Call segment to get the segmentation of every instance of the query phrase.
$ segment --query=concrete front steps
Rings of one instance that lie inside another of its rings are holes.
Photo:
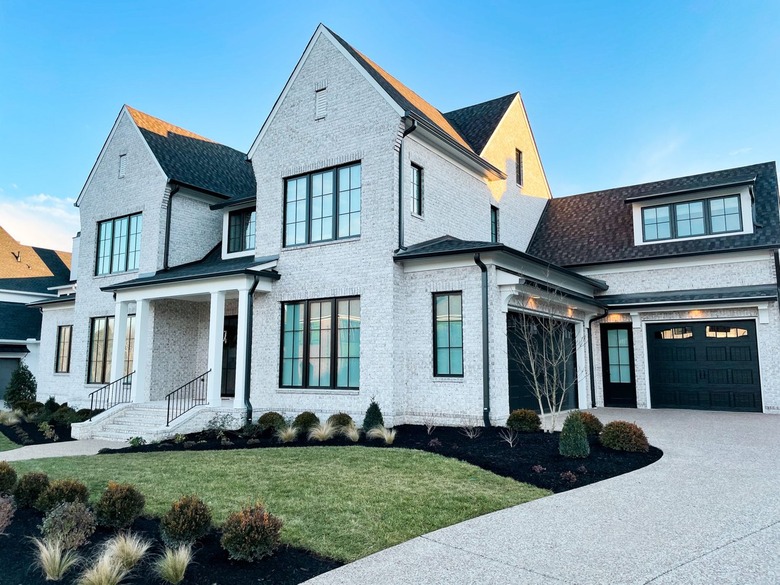
[[[223,406],[198,406],[182,415],[166,426],[167,412],[167,403],[163,401],[156,402],[120,404],[96,416],[92,420],[72,425],[72,437],[77,440],[98,439],[125,442],[134,437],[141,437],[148,442],[160,441],[178,434],[184,434],[204,430],[216,415],[225,419],[221,421],[227,429],[237,429],[244,425],[246,410]]]

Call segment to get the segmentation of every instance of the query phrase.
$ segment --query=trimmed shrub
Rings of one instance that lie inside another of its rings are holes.
[[[4,533],[5,529],[9,526],[13,518],[16,508],[13,498],[8,497],[0,497],[0,536]]]
[[[68,426],[75,422],[79,422],[79,418],[75,410],[66,404],[64,404],[52,414],[51,421],[55,424]]]
[[[571,414],[577,414],[581,420],[585,428],[586,433],[588,437],[597,437],[602,431],[604,426],[596,416],[588,412],[575,411]]]
[[[12,494],[17,482],[17,474],[13,467],[5,461],[0,461],[0,495],[8,494],[8,495]]]
[[[615,450],[633,452],[647,452],[649,449],[648,441],[644,432],[638,425],[625,421],[613,421],[605,425],[601,434],[600,439],[601,444],[608,448]]]
[[[579,412],[576,411],[569,414],[565,420],[559,438],[559,452],[562,456],[570,458],[586,458],[590,453],[590,448],[585,427]]]
[[[87,408],[83,408],[85,409],[80,409],[75,412],[75,416],[76,420],[73,422],[84,422],[90,419],[93,415],[93,411]]]
[[[16,501],[19,506],[23,508],[30,508],[34,507],[35,503],[44,491],[49,487],[50,483],[47,474],[40,472],[30,472],[23,475],[19,480],[13,492]]]
[[[20,362],[19,366],[13,372],[6,388],[4,399],[5,405],[14,410],[19,402],[32,402],[36,401],[37,385],[35,378],[27,366],[24,362]]]
[[[298,428],[303,433],[308,433],[309,430],[320,423],[319,419],[313,412],[305,411],[298,415],[295,419],[292,426]]]
[[[354,425],[354,422],[351,416],[343,412],[339,412],[330,416],[327,421],[339,429],[348,427]]]
[[[98,519],[101,525],[113,528],[121,529],[129,527],[142,513],[145,505],[145,498],[135,487],[129,484],[122,484],[110,482],[95,507]]]
[[[373,398],[370,404],[366,411],[363,423],[363,430],[367,432],[375,427],[384,426],[384,422],[380,407]]]
[[[536,432],[540,430],[541,426],[541,420],[539,416],[535,411],[528,409],[518,409],[511,412],[507,420],[506,425],[508,428],[519,432]]]
[[[36,508],[46,513],[61,504],[79,502],[85,504],[88,502],[88,489],[83,483],[77,480],[66,479],[52,481],[47,489],[40,495],[35,504]]]
[[[258,422],[261,432],[269,431],[272,435],[286,426],[285,418],[278,412],[271,411],[265,413],[259,417]]]
[[[95,531],[96,527],[95,516],[83,502],[67,502],[59,505],[47,513],[40,528],[44,537],[48,540],[59,542],[64,549],[76,549],[86,543]]]
[[[211,528],[212,522],[211,512],[207,505],[196,496],[190,495],[182,497],[173,503],[169,511],[161,518],[160,525],[161,536],[166,545],[170,547],[176,547],[187,544],[192,544],[208,533]]]
[[[271,554],[279,546],[282,521],[265,510],[262,504],[257,503],[230,515],[222,527],[221,545],[228,553],[231,559],[247,561],[255,561]]]

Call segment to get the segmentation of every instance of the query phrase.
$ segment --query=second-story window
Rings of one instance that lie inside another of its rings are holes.
[[[412,177],[412,213],[421,217],[423,213],[423,168],[412,163],[411,179]]]
[[[142,217],[139,213],[131,215],[104,221],[98,223],[98,238],[96,268],[95,275],[103,275],[137,270],[139,266],[140,256]]]
[[[642,224],[644,241],[654,241],[743,231],[739,195],[696,200],[642,208]]]
[[[228,219],[228,242],[227,249],[228,253],[233,253],[254,250],[255,246],[256,224],[256,213],[255,208],[249,208],[230,212]]]
[[[499,241],[499,209],[492,205],[490,209],[491,213],[491,242],[496,243]]]
[[[287,179],[285,183],[285,216],[284,245],[289,246],[346,238],[360,235],[361,196],[361,164],[358,163]]]
[[[523,152],[516,148],[516,181],[517,185],[522,186],[524,177],[523,174]]]

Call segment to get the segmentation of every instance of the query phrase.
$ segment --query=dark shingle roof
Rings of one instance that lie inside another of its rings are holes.
[[[194,262],[159,271],[155,275],[141,277],[103,288],[104,291],[111,291],[142,286],[228,275],[246,273],[253,267],[276,260],[276,256],[257,258],[250,256],[221,260],[221,253],[222,243],[220,243],[201,260]],[[260,273],[268,278],[278,279],[279,274],[272,270],[265,270]]]
[[[30,308],[23,304],[3,302],[0,302],[0,339],[24,341],[29,338],[40,339],[41,318],[40,310],[34,308]]]
[[[179,183],[231,198],[244,198],[256,195],[256,184],[253,170],[244,153],[208,139],[129,107],[125,106],[138,127],[168,178]]]
[[[0,226],[0,289],[45,294],[53,294],[47,288],[67,284],[70,279],[70,270],[71,254],[54,250],[23,245],[17,241],[6,231]]]
[[[529,253],[563,266],[575,266],[751,249],[762,249],[780,247],[780,216],[778,210],[778,188],[775,162],[749,166],[554,199],[549,201],[528,249]],[[625,201],[629,198],[687,190],[697,190],[725,183],[748,181],[754,179],[755,207],[755,222],[754,233],[678,241],[673,240],[634,246],[632,206]]]
[[[650,292],[616,295],[602,295],[597,298],[611,307],[617,307],[644,306],[648,304],[670,305],[691,302],[698,304],[738,299],[743,300],[776,300],[778,296],[778,290],[775,284],[757,285],[708,289]]]
[[[503,117],[512,101],[518,93],[511,94],[471,106],[445,113],[444,116],[466,140],[477,154],[481,153]]]

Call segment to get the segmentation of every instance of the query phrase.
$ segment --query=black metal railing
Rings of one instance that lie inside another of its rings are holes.
[[[136,373],[134,371],[100,388],[89,394],[90,400],[90,410],[94,412],[96,410],[107,410],[119,404],[131,402],[132,377]]]
[[[174,420],[193,408],[207,403],[208,380],[208,376],[211,370],[200,375],[166,395],[167,405],[167,419],[166,426],[169,426],[170,422]]]

